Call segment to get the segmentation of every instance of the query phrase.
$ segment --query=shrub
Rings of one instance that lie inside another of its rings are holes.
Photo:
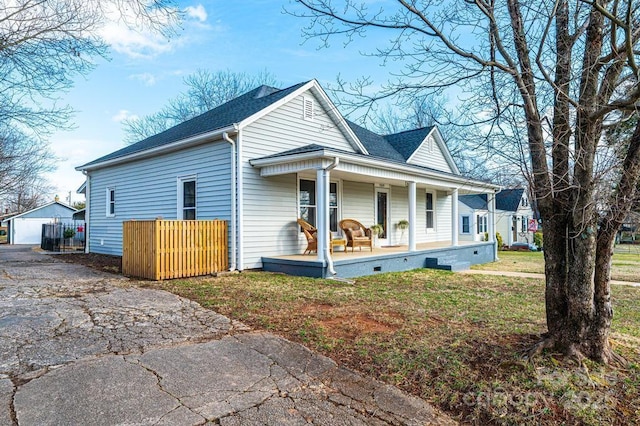
[[[534,244],[538,247],[539,250],[543,248],[543,235],[541,231],[536,231],[533,236],[533,240]]]
[[[68,239],[74,237],[76,233],[74,229],[72,228],[66,228],[63,235],[65,239],[66,238]]]
[[[503,239],[500,233],[498,232],[496,232],[496,240],[498,248],[499,249],[501,249],[503,246]]]

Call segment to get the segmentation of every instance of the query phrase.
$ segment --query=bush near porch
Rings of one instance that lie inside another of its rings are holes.
[[[613,296],[616,313],[613,324],[613,342],[615,349],[630,361],[629,368],[621,369],[586,363],[587,369],[579,368],[559,354],[548,353],[532,362],[522,361],[521,353],[534,344],[545,330],[543,280],[460,274],[428,270],[409,271],[358,278],[353,285],[344,282],[253,272],[215,278],[204,278],[140,284],[161,288],[197,301],[204,306],[260,329],[271,331],[321,352],[340,363],[402,388],[433,403],[466,424],[628,424],[640,421],[640,288],[614,285]]]

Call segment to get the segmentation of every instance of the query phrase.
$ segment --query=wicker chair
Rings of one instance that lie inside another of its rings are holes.
[[[339,222],[339,225],[347,239],[347,247],[351,247],[353,251],[356,246],[360,248],[365,247],[369,247],[373,252],[373,233],[371,229],[365,227],[359,222],[353,219],[344,219]]]
[[[297,223],[299,224],[303,231],[307,240],[307,247],[305,250],[304,254],[310,253],[313,251],[317,251],[317,239],[316,237],[317,233],[317,229],[307,222],[300,218],[301,219],[297,219]]]

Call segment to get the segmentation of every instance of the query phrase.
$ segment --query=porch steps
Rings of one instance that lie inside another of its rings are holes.
[[[471,262],[452,259],[426,258],[425,263],[425,268],[445,270],[455,272],[469,270],[471,265]]]

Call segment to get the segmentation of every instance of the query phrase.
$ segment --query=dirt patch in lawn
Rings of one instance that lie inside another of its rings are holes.
[[[63,254],[56,254],[54,259],[58,259],[68,263],[75,263],[84,265],[97,270],[114,274],[120,274],[122,271],[122,258],[118,256],[90,253],[67,253]]]
[[[395,332],[399,327],[387,324],[368,317],[361,314],[353,316],[341,316],[329,319],[318,321],[321,327],[323,327],[327,336],[334,338],[350,338],[352,339],[364,334],[372,334],[379,333],[386,334]]]

